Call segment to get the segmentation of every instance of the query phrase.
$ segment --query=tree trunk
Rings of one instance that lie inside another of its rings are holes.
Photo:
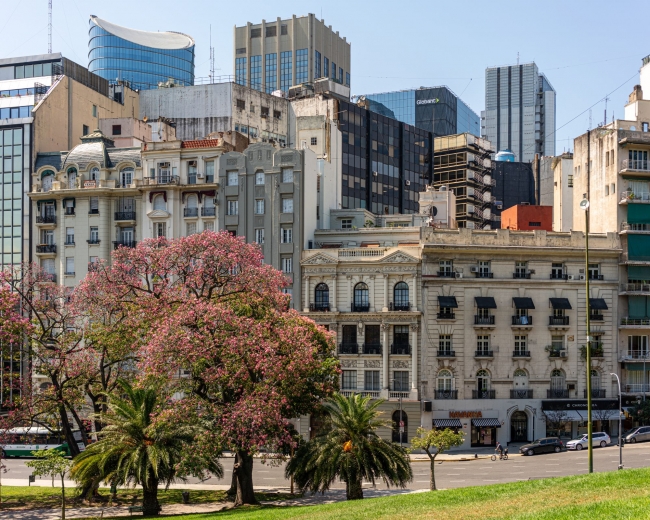
[[[437,455],[432,456],[428,453],[430,460],[430,468],[431,472],[430,479],[430,490],[432,491],[437,490],[434,471],[435,471],[435,459]]]
[[[62,427],[65,437],[66,442],[67,442],[71,457],[73,458],[80,454],[80,450],[74,437],[72,432],[72,428],[67,414],[67,410],[64,404],[60,403],[58,406],[58,409]]]
[[[231,485],[227,492],[227,495],[232,497],[236,496],[237,492],[237,477],[236,472],[233,467],[233,470],[231,480]],[[235,466],[238,464],[239,460],[238,454],[239,453],[235,452],[234,465]]]
[[[237,491],[234,505],[238,506],[246,504],[257,504],[254,494],[252,473],[253,467],[253,458],[249,453],[242,451],[238,451],[237,454],[239,460],[235,463],[233,472],[236,473],[237,483]]]
[[[346,495],[347,500],[354,500],[363,499],[363,493],[362,482],[361,478],[356,478],[346,483]]]
[[[66,507],[65,500],[65,488],[64,481],[65,473],[61,473],[62,491],[62,499],[61,512],[61,516],[62,520],[65,520],[65,505]]]
[[[158,479],[150,476],[145,485],[143,485],[143,516],[152,515],[158,516],[160,512],[160,506],[157,498],[158,486]]]

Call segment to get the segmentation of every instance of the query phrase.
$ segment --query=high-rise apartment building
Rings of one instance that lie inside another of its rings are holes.
[[[259,24],[249,24],[234,28],[234,75],[238,84],[251,86],[252,88],[270,93],[277,90],[287,92],[291,86],[309,82],[326,77],[346,86],[350,87],[350,44],[322,20],[318,20],[314,14],[283,20],[279,18],[270,22],[264,20]]]
[[[555,155],[556,103],[556,93],[547,78],[538,71],[535,62],[513,66],[491,67],[486,69],[486,86],[485,109],[481,114],[481,135],[492,143],[496,150],[508,149],[514,152],[516,162],[532,162],[535,154],[550,156]]]
[[[446,86],[428,88],[422,87],[418,89],[363,95],[369,102],[368,108],[373,111],[430,132],[436,137],[455,134],[468,133],[475,135],[480,135],[480,118],[475,112]]]
[[[140,90],[157,88],[158,84],[170,81],[182,85],[194,85],[194,54],[195,42],[190,36],[177,32],[149,32],[122,27],[92,15],[90,17],[88,67],[90,71],[111,82],[127,81],[131,87]]]

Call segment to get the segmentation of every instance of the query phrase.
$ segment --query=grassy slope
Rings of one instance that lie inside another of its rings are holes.
[[[268,506],[260,508],[242,508],[221,513],[183,516],[189,520],[216,520],[223,518],[238,520],[266,520],[283,519],[320,520],[346,518],[346,520],[370,518],[374,520],[401,518],[447,519],[451,520],[496,518],[524,520],[577,520],[614,519],[621,520],[650,518],[650,473],[650,469],[631,470],[503,484],[380,498],[355,502],[341,503],[307,507],[283,508]]]

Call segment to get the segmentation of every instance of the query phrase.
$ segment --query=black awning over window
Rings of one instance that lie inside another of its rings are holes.
[[[439,306],[442,308],[457,308],[458,306],[455,296],[438,296]]]
[[[479,308],[486,309],[496,309],[497,307],[495,300],[493,297],[475,297],[476,306]]]
[[[608,310],[608,306],[603,298],[591,298],[589,299],[590,307],[591,309],[596,310]]]
[[[513,303],[516,309],[535,309],[535,307],[532,298],[526,297],[513,297]]]
[[[572,309],[571,305],[568,299],[566,298],[549,298],[552,308],[558,310],[568,310]]]
[[[479,418],[477,419],[472,419],[472,425],[476,427],[492,427],[501,428],[501,423],[498,418]]]
[[[437,428],[462,428],[462,422],[458,419],[433,419],[433,426]]]

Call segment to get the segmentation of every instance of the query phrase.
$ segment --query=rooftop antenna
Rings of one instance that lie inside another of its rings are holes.
[[[606,125],[607,123],[607,103],[609,99],[607,96],[606,96],[604,100],[605,101],[604,116],[604,123],[602,124]]]
[[[52,0],[48,0],[48,53],[51,54],[52,52]]]
[[[214,49],[211,42],[211,23],[210,26],[210,83],[213,83],[215,78],[215,72],[214,53]]]
[[[520,60],[519,55],[519,51],[517,54],[517,66],[519,66],[519,62]]]

